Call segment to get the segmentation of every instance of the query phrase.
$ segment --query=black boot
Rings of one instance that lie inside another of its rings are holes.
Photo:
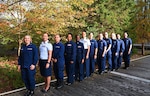
[[[30,90],[29,94],[26,96],[33,96],[34,95],[34,91],[32,90]]]
[[[57,89],[59,89],[63,87],[63,80],[58,80],[58,84]]]
[[[31,91],[27,89],[24,95],[24,96],[28,96],[30,92]]]

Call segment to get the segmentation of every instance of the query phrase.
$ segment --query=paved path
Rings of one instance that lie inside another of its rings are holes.
[[[137,60],[131,62],[131,65],[129,69],[128,70],[120,69],[116,72],[107,73],[102,75],[95,74],[89,78],[80,83],[81,82],[76,82],[72,85],[70,86],[66,86],[65,84],[64,88],[58,90],[54,88],[51,88],[51,89],[48,93],[44,94],[43,95],[40,91],[43,86],[36,87],[35,94],[34,96],[150,96],[150,56],[147,56],[147,57]],[[24,92],[24,90],[18,92],[6,95],[4,96],[23,96]]]

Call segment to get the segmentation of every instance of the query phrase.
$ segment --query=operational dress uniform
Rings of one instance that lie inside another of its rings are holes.
[[[131,38],[125,38],[123,39],[125,46],[125,50],[123,54],[123,58],[125,63],[125,68],[129,67],[130,61],[130,55],[131,53],[128,54],[128,53],[130,46],[131,44],[132,46],[132,42]]]
[[[84,63],[85,73],[85,77],[89,77],[90,75],[90,69],[89,60],[89,56],[87,59],[86,57],[88,50],[88,46],[90,46],[91,45],[90,40],[86,38],[84,38],[80,39],[80,42],[83,43],[85,52],[85,57],[84,55],[85,58]]]
[[[95,53],[95,49],[98,48],[97,41],[93,39],[91,40],[90,41],[91,44],[90,49],[89,57],[90,69],[90,74],[92,74],[94,72],[95,68],[95,64],[96,60],[94,58]],[[97,53],[96,52],[96,54],[97,54]]]
[[[75,42],[71,41],[67,41],[69,42],[65,43],[65,57],[66,71],[68,79],[67,77],[67,83],[71,83],[71,85],[74,81],[74,75],[73,77],[74,73],[75,66],[76,56],[76,46]],[[70,62],[73,61],[73,63]]]
[[[53,59],[57,59],[57,60],[56,64],[54,61],[53,63],[55,78],[57,79],[57,83],[56,81],[57,84],[57,87],[63,86],[63,82],[64,72],[63,74],[64,68],[64,62],[65,64],[64,55],[64,50],[65,52],[64,44],[60,42],[58,43],[54,43],[53,46],[53,52],[52,57]]]
[[[123,53],[125,49],[124,43],[122,39],[118,39],[120,46],[119,55],[118,60],[117,69],[121,67],[123,55]],[[121,53],[122,53],[122,54],[121,55]]]
[[[112,54],[112,70],[116,70],[117,68],[117,66],[118,62],[117,62],[119,54],[120,46],[119,41],[116,39],[112,39],[112,48],[111,46]],[[116,55],[116,53],[117,53],[117,54]]]
[[[30,43],[27,47],[24,43],[22,46],[20,51],[20,55],[18,59],[18,63],[21,67],[21,73],[23,81],[24,82],[27,89],[31,91],[33,91],[35,88],[35,75],[36,71],[35,69],[33,70],[30,69],[30,67],[32,64],[36,66],[36,65],[38,61],[38,50],[36,46],[34,44]]]
[[[104,57],[102,56],[105,50],[104,50],[106,46],[107,48],[107,44],[105,40],[99,40],[97,41],[98,45],[98,51],[97,56],[98,70],[99,74],[100,74],[105,71],[106,61],[106,53]]]
[[[82,63],[82,59],[86,58],[85,57],[85,52],[83,43],[82,43],[78,41],[76,43],[76,51],[77,55],[76,53],[76,59],[75,72],[75,79],[77,80],[79,77],[79,81],[82,81],[84,77],[84,68]]]
[[[108,70],[111,70],[112,68],[112,53],[111,49],[107,52],[106,57],[108,61]],[[112,40],[110,38],[106,38],[103,40],[105,40],[107,44],[107,49],[111,43],[112,46]]]
[[[40,72],[43,77],[47,77],[52,75],[52,71],[51,62],[48,64],[50,64],[49,68],[46,68],[46,64],[48,63],[48,54],[49,56],[48,51],[52,51],[53,49],[51,42],[50,44],[49,41],[45,41],[47,42],[42,42],[39,47],[40,57],[39,64],[40,68]]]

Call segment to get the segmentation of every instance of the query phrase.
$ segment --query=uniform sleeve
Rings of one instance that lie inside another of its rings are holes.
[[[21,65],[21,56],[19,56],[18,59],[18,65]]]
[[[55,50],[54,48],[54,44],[51,46],[53,47],[52,58],[54,58],[54,54]]]
[[[88,38],[87,41],[88,46],[92,45],[91,44],[90,40]]]
[[[64,48],[64,55],[66,55],[67,43],[65,43],[64,46],[65,50]]]
[[[125,45],[123,40],[121,40],[121,49],[122,47],[121,52],[124,52],[125,49]]]
[[[129,40],[129,43],[131,46],[132,42],[131,37]]]
[[[97,43],[98,51],[99,49],[99,44],[98,40],[96,41]]]
[[[52,51],[53,49],[53,48],[52,44],[49,43],[47,47],[48,51]]]
[[[85,57],[85,52],[83,43],[82,42],[82,47],[83,57],[82,55],[83,58],[82,59],[86,58]]]
[[[110,39],[109,39],[109,44],[113,45],[112,44],[112,40]]]
[[[104,43],[104,47],[103,45],[104,49],[106,47],[107,49],[107,44],[105,40],[103,41]],[[103,52],[104,52],[104,51],[103,50]]]
[[[120,47],[120,42],[117,40],[116,39],[117,44],[116,49],[116,53],[119,53]]]
[[[72,52],[73,50],[72,54],[73,52],[72,57],[72,59],[71,57],[72,61],[75,61],[76,59],[76,45],[77,44],[73,43],[73,47]]]
[[[107,44],[105,40],[104,43],[104,47],[107,47]]]
[[[33,63],[32,64],[36,65],[38,61],[38,49],[35,45],[34,47],[33,54]]]
[[[98,44],[96,40],[95,39],[94,46],[96,48],[98,48]]]
[[[60,51],[58,55],[58,58],[63,58],[64,57],[64,53],[65,49],[64,44],[61,44],[60,48],[61,46]]]

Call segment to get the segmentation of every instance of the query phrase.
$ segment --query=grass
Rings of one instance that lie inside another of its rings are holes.
[[[19,72],[17,72],[16,67],[17,66],[12,66],[8,64],[4,64],[4,66],[0,66],[0,76],[1,74],[0,81],[1,81],[0,86],[0,90],[1,88],[0,92],[7,91],[8,90],[15,89],[21,87],[23,87],[23,83],[21,79],[21,76]]]

